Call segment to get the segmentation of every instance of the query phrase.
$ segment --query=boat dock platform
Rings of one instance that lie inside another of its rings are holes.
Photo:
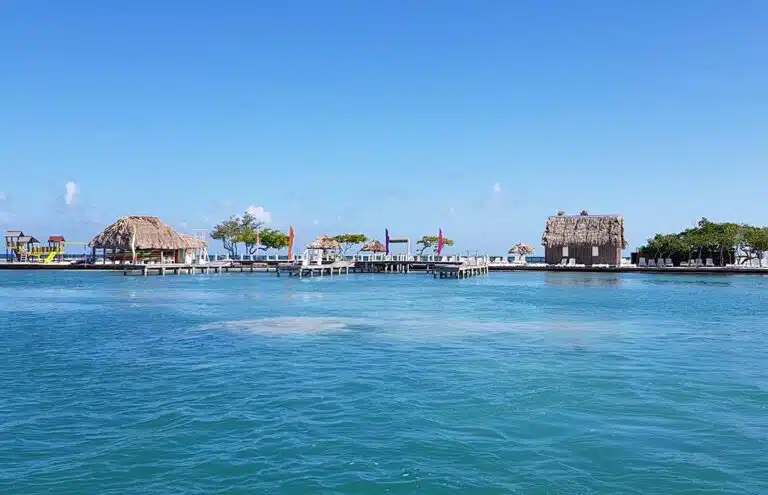
[[[454,264],[434,265],[431,270],[434,278],[456,278],[461,279],[481,275],[487,275],[489,272],[489,266],[487,262],[481,261],[476,262],[466,262],[459,264]]]
[[[289,276],[298,276],[302,278],[305,276],[313,277],[316,275],[322,277],[325,273],[332,277],[334,273],[338,275],[345,274],[349,274],[351,268],[355,272],[355,261],[336,261],[332,263],[322,264],[302,264],[298,263],[282,264],[278,264],[276,268],[277,276],[281,276],[281,273],[285,273]]]
[[[266,264],[260,263],[243,264],[221,263],[197,264],[185,264],[168,263],[162,264],[121,265],[116,269],[122,269],[124,275],[140,275],[144,276],[155,275],[165,276],[166,274],[181,275],[186,274],[190,275],[201,274],[214,274],[235,272],[239,273],[250,272],[265,272],[270,270]]]

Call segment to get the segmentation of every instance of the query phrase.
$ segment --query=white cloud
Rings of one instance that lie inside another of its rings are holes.
[[[501,191],[501,187],[500,183],[495,183],[493,187],[493,192],[496,193],[500,193]]]
[[[181,221],[179,224],[182,229],[186,229],[188,225],[186,221]]]
[[[450,207],[449,212],[451,215],[455,214],[455,209],[454,207]]]
[[[1,191],[0,192],[0,201],[5,201],[7,198],[6,193]]]
[[[76,197],[79,193],[79,188],[75,183],[70,181],[66,183],[65,188],[66,191],[65,196],[65,202],[68,207],[72,206]]]
[[[316,225],[320,224],[319,223],[319,222],[316,218],[314,221],[313,219],[313,224]]]
[[[261,206],[250,205],[245,211],[254,218],[257,222],[270,223],[272,219],[271,217],[271,213],[267,211]]]

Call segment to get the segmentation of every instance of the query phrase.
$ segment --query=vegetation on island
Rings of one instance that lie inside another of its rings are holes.
[[[241,217],[234,216],[216,225],[211,235],[212,239],[221,241],[224,248],[231,255],[236,257],[239,253],[239,244],[243,245],[245,254],[253,255],[259,250],[264,251],[271,249],[280,250],[287,247],[289,242],[289,235],[276,229],[263,228],[265,223],[256,219],[246,211]]]
[[[354,246],[366,243],[368,241],[368,237],[363,234],[346,233],[332,237],[332,239],[339,243],[341,246],[341,254],[346,255],[349,249]]]
[[[726,222],[722,223],[712,222],[703,217],[694,227],[675,234],[657,234],[638,250],[638,255],[649,259],[670,258],[676,263],[689,260],[712,258],[717,265],[734,264],[737,257],[741,257],[741,263],[747,263],[754,259],[758,259],[761,266],[764,253],[768,251],[768,227],[760,227]]]
[[[417,254],[421,256],[428,250],[432,249],[435,253],[437,248],[439,240],[439,236],[423,236],[420,240],[416,242],[418,249]],[[454,241],[443,236],[443,245],[446,247],[450,247],[454,245]]]

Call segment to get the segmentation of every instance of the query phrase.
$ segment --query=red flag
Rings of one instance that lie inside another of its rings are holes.
[[[291,225],[289,230],[288,251],[288,261],[293,260],[293,252],[292,254],[294,243],[294,238],[295,234],[294,229]]]
[[[441,256],[444,245],[444,240],[442,231],[440,228],[439,232],[437,250],[437,256]]]

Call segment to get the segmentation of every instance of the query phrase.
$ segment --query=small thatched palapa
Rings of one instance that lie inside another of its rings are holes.
[[[386,252],[386,248],[381,242],[377,240],[373,240],[363,246],[360,250],[362,252],[383,253]]]
[[[621,252],[627,245],[624,236],[624,222],[622,217],[618,215],[579,215],[569,216],[560,215],[549,217],[542,238],[542,244],[545,248],[546,263],[557,264],[564,258],[575,259],[576,263],[588,265],[597,264],[619,265],[621,260]]]
[[[336,250],[341,248],[340,244],[335,240],[331,238],[326,235],[323,235],[307,246],[308,249],[329,251],[327,250]]]
[[[141,250],[171,250],[194,249],[206,247],[205,241],[177,232],[154,216],[127,216],[119,219],[93,238],[89,245],[93,248],[130,251]]]

